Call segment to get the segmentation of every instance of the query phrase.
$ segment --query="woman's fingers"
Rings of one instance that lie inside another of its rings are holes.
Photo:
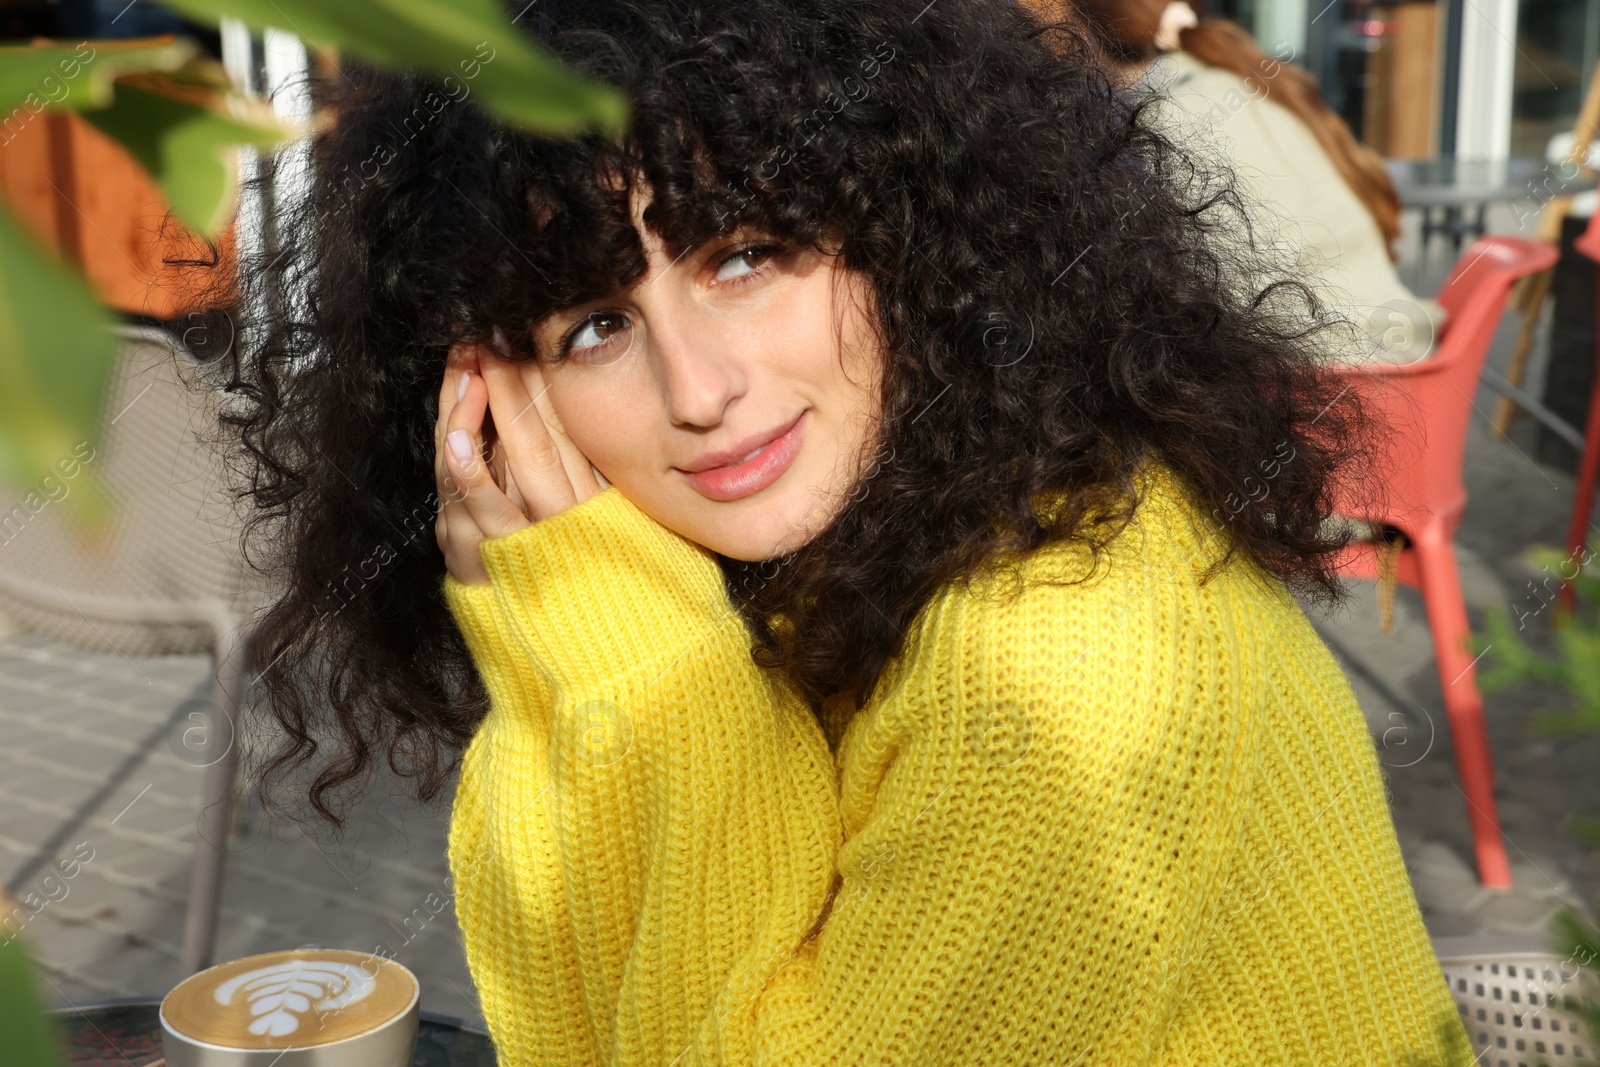
[[[447,467],[455,483],[460,489],[460,502],[483,539],[507,536],[529,525],[528,518],[495,481],[489,465],[483,458],[483,421],[490,401],[482,376],[468,372],[469,376],[461,398],[452,409],[445,438]]]
[[[547,387],[542,368],[534,361],[518,367],[525,390],[529,393],[547,429],[562,455],[574,490],[576,502],[580,503],[599,493],[602,487],[597,480],[597,470],[570,438],[556,412]]]
[[[493,467],[497,483],[501,484],[503,490],[515,506],[526,516],[528,509],[527,502],[516,484],[514,475],[504,457],[504,448],[496,442],[497,462]]]
[[[461,399],[466,381],[463,372],[478,370],[477,350],[471,346],[458,345],[452,347],[447,357],[446,368],[441,380],[438,408],[439,412],[435,427],[435,463],[436,481],[441,503],[446,497],[444,481],[448,474],[444,456],[444,439],[454,407]]]
[[[435,465],[437,498],[440,503],[436,524],[436,538],[450,573],[464,584],[488,584],[488,578],[477,549],[484,538],[508,535],[529,524],[519,505],[495,484],[492,472],[482,457],[482,432],[489,399],[481,375],[474,372],[479,366],[475,347],[459,345],[452,348],[440,386],[439,415],[435,429]],[[458,448],[468,457],[463,461],[456,456]]]
[[[548,428],[525,384],[521,368],[534,365],[501,360],[485,347],[478,352],[500,446],[505,449],[506,461],[528,508],[528,517],[535,521],[552,516],[572,506],[578,500],[569,466],[572,462]],[[587,469],[587,462],[573,448],[572,452]]]
[[[435,428],[435,458],[436,496],[439,506],[436,522],[436,541],[445,558],[447,571],[459,581],[468,584],[482,584],[488,581],[478,556],[477,547],[481,535],[466,508],[461,486],[457,485],[446,458],[446,437],[457,405],[468,382],[470,369],[477,366],[476,354],[458,345],[450,350],[440,387],[439,414]]]
[[[440,393],[440,415],[435,429],[436,471],[440,509],[435,532],[451,574],[468,585],[488,582],[477,549],[482,540],[506,536],[596,495],[609,485],[566,433],[550,401],[541,367],[535,362],[515,362],[499,358],[489,346],[462,344],[451,348]],[[494,437],[486,449],[486,434]]]
[[[526,513],[527,509],[526,501],[517,486],[509,467],[506,449],[501,441],[497,438],[485,448],[484,458],[489,464],[492,478],[518,509]]]

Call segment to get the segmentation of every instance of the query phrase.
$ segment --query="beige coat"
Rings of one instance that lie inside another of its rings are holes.
[[[1396,273],[1375,220],[1347,183],[1310,129],[1295,114],[1271,100],[1271,76],[1263,70],[1267,92],[1254,91],[1243,78],[1179,51],[1163,54],[1143,77],[1142,85],[1163,95],[1156,119],[1163,131],[1200,157],[1232,165],[1250,210],[1258,241],[1269,241],[1277,251],[1276,264],[1301,274],[1352,326],[1346,332],[1325,334],[1329,359],[1343,362],[1380,359],[1406,363],[1425,356],[1445,312],[1435,301],[1412,294]]]

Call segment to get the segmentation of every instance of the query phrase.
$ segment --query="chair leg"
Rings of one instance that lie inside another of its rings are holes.
[[[1591,396],[1584,438],[1584,447],[1578,471],[1573,507],[1567,539],[1569,557],[1575,564],[1581,561],[1589,539],[1589,523],[1597,480],[1600,476],[1600,357],[1597,357],[1596,379]],[[1576,608],[1572,583],[1564,583],[1561,592],[1562,601],[1570,614]],[[1600,351],[1600,339],[1597,339],[1597,351]]]
[[[1511,876],[1493,793],[1493,770],[1480,693],[1475,682],[1474,658],[1465,646],[1470,632],[1460,587],[1458,571],[1450,539],[1439,531],[1430,531],[1415,546],[1443,694],[1476,853],[1480,882],[1491,889],[1510,889]]]
[[[185,977],[210,966],[219,922],[224,867],[232,815],[233,788],[240,747],[240,711],[247,684],[249,633],[241,624],[216,637],[214,660],[217,669],[212,688],[212,701],[224,720],[213,724],[218,750],[205,768],[199,817],[199,838],[196,845],[179,967]]]

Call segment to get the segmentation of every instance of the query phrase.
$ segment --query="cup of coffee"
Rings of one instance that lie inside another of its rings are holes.
[[[203,970],[179,983],[162,1001],[160,1012],[166,1067],[410,1067],[418,1032],[420,987],[413,973],[398,963],[369,953],[328,949],[299,949],[248,956]]]

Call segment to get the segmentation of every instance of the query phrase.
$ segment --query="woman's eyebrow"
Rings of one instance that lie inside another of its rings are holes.
[[[538,322],[554,319],[594,305],[602,304],[618,298],[631,286],[610,286],[605,289],[596,288],[579,294],[575,298],[564,301],[551,307]]]

